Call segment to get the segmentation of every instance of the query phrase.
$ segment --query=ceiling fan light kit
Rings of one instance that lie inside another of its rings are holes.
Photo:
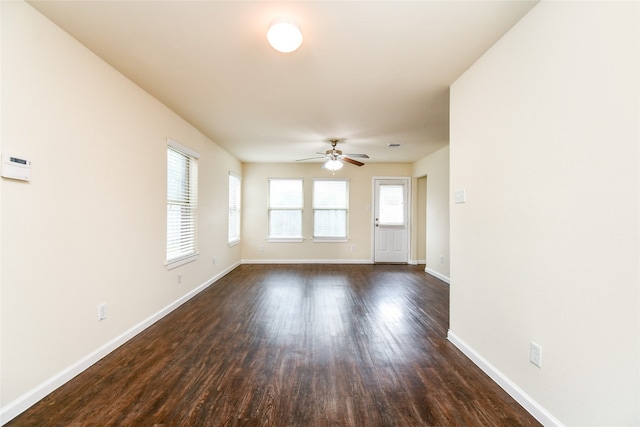
[[[336,145],[341,140],[337,139],[330,139],[329,141],[331,144],[332,148],[323,153],[321,152],[317,153],[323,155],[319,157],[314,157],[295,160],[300,161],[320,159],[325,159],[325,161],[321,167],[321,168],[330,170],[335,173],[335,171],[341,169],[344,165],[345,162],[358,166],[362,166],[365,164],[352,158],[354,157],[363,158],[369,158],[369,156],[365,154],[343,154],[341,150],[336,149]]]
[[[325,161],[322,167],[323,168],[330,170],[334,172],[341,169],[343,167],[343,163],[340,160],[336,159],[327,159],[329,160]]]
[[[278,19],[272,22],[267,33],[267,39],[270,45],[276,50],[283,53],[290,53],[298,49],[302,43],[303,37],[299,26],[295,23],[289,20]]]

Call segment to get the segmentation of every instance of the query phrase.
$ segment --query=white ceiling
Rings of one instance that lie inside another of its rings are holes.
[[[448,144],[449,86],[515,23],[535,5],[537,1],[287,1],[77,1],[29,1],[32,5],[102,58],[196,127],[216,143],[244,162],[291,162],[328,149],[330,137],[344,139],[337,147],[347,153],[368,153],[370,162],[413,162]],[[300,24],[304,38],[301,48],[293,54],[279,54],[267,44],[265,35],[270,21],[282,17],[293,18]],[[389,143],[403,143],[401,148],[386,148]]]

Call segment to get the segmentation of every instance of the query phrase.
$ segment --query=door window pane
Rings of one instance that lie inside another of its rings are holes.
[[[386,225],[405,225],[404,195],[404,185],[384,184],[379,185],[379,223]]]

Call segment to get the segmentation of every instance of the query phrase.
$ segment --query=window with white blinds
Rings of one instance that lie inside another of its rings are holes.
[[[269,239],[302,239],[302,221],[303,199],[303,179],[269,179]]]
[[[236,174],[229,173],[229,209],[228,216],[229,220],[228,227],[228,243],[233,244],[240,241],[241,217],[241,178],[235,175]]]
[[[197,179],[198,173],[197,166],[198,154],[172,140],[168,140],[167,154],[167,266],[171,268],[195,260],[197,256],[197,220],[198,198]]]
[[[313,235],[315,240],[336,240],[347,239],[348,197],[348,181],[343,179],[335,179],[327,180],[324,179],[320,180],[314,180],[313,193],[314,225],[314,233]]]

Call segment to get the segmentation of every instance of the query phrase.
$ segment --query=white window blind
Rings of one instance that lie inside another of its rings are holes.
[[[240,241],[241,217],[241,179],[237,176],[230,173],[229,176],[229,212],[228,235],[228,242],[232,243]]]
[[[348,187],[348,180],[315,180],[313,190],[314,226],[314,238],[343,239],[347,239]]]
[[[279,239],[302,238],[302,220],[303,198],[303,179],[269,179],[269,238]]]
[[[197,185],[197,162],[198,154],[170,140],[167,147],[167,266],[183,261],[188,262],[197,255],[197,210],[198,206],[197,199],[198,192]]]

